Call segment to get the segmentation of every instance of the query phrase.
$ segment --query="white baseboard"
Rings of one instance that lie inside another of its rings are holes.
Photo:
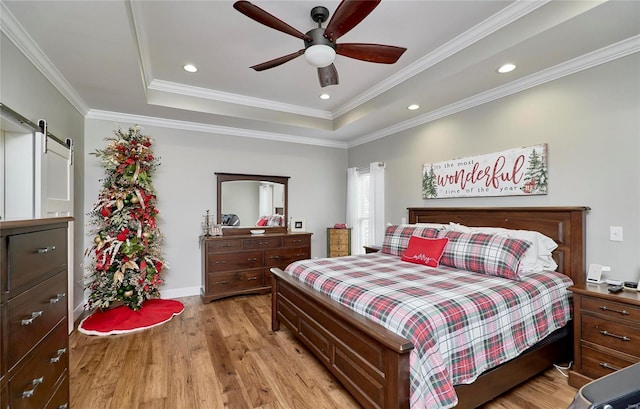
[[[161,289],[161,298],[166,299],[171,299],[191,296],[200,295],[201,291],[201,287],[200,286],[196,287],[190,287],[171,289]]]

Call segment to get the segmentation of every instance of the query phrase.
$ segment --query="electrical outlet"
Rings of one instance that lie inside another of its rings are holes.
[[[622,242],[623,240],[623,228],[619,226],[610,226],[610,241],[617,241]]]

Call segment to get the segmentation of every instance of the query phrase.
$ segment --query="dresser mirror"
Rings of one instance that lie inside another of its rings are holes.
[[[265,234],[286,232],[288,228],[288,176],[277,176],[225,173],[216,172],[217,184],[217,206],[216,223],[222,225],[223,235],[251,234],[251,230],[265,230]]]

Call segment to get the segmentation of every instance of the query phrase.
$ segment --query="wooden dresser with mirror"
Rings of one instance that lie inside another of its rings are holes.
[[[311,232],[289,232],[288,219],[288,176],[276,176],[224,173],[216,173],[217,181],[217,199],[216,222],[222,224],[221,228],[222,236],[203,235],[201,239],[202,267],[202,281],[201,294],[203,303],[226,297],[243,294],[266,293],[271,289],[270,268],[277,267],[283,269],[293,261],[311,258]]]

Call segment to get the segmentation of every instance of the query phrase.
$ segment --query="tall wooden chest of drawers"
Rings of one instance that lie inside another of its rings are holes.
[[[67,244],[68,222],[71,218],[60,218],[0,222],[0,287],[1,353],[0,362],[1,373],[0,407],[15,409],[67,409],[69,400],[68,357],[68,323],[67,290],[68,283]]]
[[[569,375],[569,385],[578,388],[595,379],[640,361],[640,293],[636,291],[626,291],[616,294],[609,294],[606,285],[587,284],[583,286],[573,286],[568,289],[573,292],[574,308],[574,366]]]
[[[294,261],[311,258],[311,233],[281,233],[275,234],[203,237],[201,242],[202,260],[202,282],[201,295],[204,303],[225,297],[242,294],[261,293],[267,293],[271,290],[270,268],[277,267],[283,269]]]
[[[327,228],[327,257],[336,257],[347,256],[351,254],[351,228]]]

